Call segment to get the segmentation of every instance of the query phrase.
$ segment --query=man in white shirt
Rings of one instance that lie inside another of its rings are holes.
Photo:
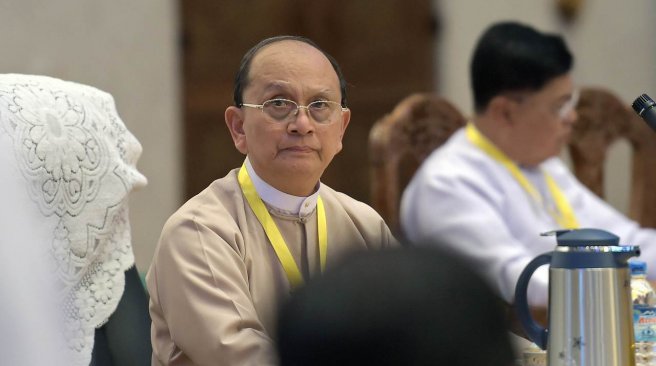
[[[476,112],[473,120],[428,157],[404,192],[401,207],[401,221],[404,234],[413,242],[438,245],[475,261],[477,267],[507,301],[512,302],[517,279],[528,262],[539,254],[553,250],[556,244],[555,237],[541,237],[540,233],[563,228],[592,227],[606,230],[620,236],[622,244],[640,245],[643,250],[642,258],[656,266],[656,230],[641,228],[595,195],[580,183],[557,156],[566,142],[577,117],[574,107],[577,101],[576,86],[570,72],[574,59],[561,36],[542,33],[528,26],[512,22],[494,24],[479,38],[471,64],[472,86]],[[534,275],[529,291],[529,302],[535,305],[545,305],[547,301],[547,268],[543,267]]]

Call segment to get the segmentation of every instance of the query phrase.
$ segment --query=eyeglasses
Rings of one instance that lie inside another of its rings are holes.
[[[344,112],[349,109],[342,107],[340,103],[332,101],[318,100],[310,103],[306,106],[301,105],[291,100],[278,98],[265,101],[261,104],[254,104],[242,103],[241,106],[260,109],[268,116],[275,121],[280,122],[288,122],[298,115],[300,109],[305,109],[313,120],[318,123],[324,124],[328,124],[335,120],[335,116],[340,112]]]
[[[560,120],[564,119],[574,110],[577,105],[579,98],[580,94],[578,89],[574,89],[568,99],[561,104],[551,107],[551,112],[555,114]],[[521,95],[509,94],[505,96],[518,103],[523,103],[529,95]]]
[[[578,89],[575,89],[569,99],[558,108],[556,113],[559,118],[562,119],[566,118],[576,107],[579,99],[580,94]]]

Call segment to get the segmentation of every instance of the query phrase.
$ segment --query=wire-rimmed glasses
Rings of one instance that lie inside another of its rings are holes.
[[[566,117],[574,110],[577,105],[579,99],[580,93],[578,89],[575,89],[569,99],[559,107],[557,111],[557,114],[560,119],[564,119]]]
[[[349,109],[342,107],[340,103],[326,100],[319,100],[312,102],[305,106],[299,104],[291,100],[279,98],[267,100],[261,104],[254,104],[242,103],[242,106],[247,107],[261,109],[268,117],[277,122],[289,122],[298,115],[300,109],[305,109],[310,117],[317,123],[328,124],[335,120],[335,116],[340,112],[344,112]]]
[[[557,117],[562,120],[566,118],[576,107],[578,103],[580,95],[580,91],[578,89],[574,89],[571,95],[567,97],[566,101],[561,102],[557,105],[551,106],[551,112]],[[510,93],[505,96],[518,103],[523,103],[529,95],[523,93],[521,94]]]

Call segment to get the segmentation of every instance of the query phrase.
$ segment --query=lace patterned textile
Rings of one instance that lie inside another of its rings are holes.
[[[0,138],[11,140],[15,157],[16,169],[24,179],[29,198],[37,205],[50,236],[44,248],[54,261],[50,269],[56,276],[64,311],[65,338],[77,364],[86,366],[90,363],[95,329],[105,323],[116,308],[124,289],[124,271],[134,265],[128,216],[128,195],[132,189],[146,185],[146,178],[136,170],[136,163],[141,153],[141,145],[127,129],[118,115],[111,95],[92,87],[43,76],[0,74]]]

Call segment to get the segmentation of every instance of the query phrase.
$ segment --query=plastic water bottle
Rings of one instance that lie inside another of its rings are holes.
[[[656,294],[646,278],[646,263],[642,261],[630,261],[631,281],[631,290],[633,306],[633,321],[635,336],[636,366],[656,366]]]

